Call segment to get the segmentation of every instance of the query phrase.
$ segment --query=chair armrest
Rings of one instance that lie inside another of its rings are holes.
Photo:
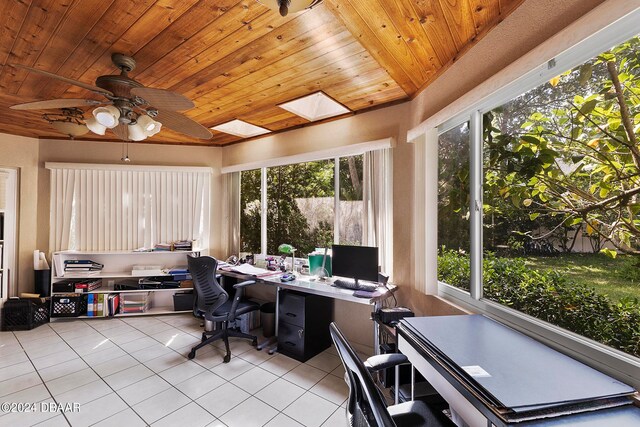
[[[408,363],[408,358],[404,354],[398,353],[389,353],[387,354],[382,354],[369,357],[364,363],[365,367],[371,372],[375,372],[379,371],[383,369],[394,367],[397,365]]]
[[[253,279],[248,281],[245,281],[240,283],[234,284],[233,287],[236,291],[234,296],[230,310],[230,317],[231,319],[235,318],[235,314],[239,303],[243,296],[245,287],[252,285],[256,283]]]
[[[257,282],[253,280],[249,280],[247,281],[241,282],[233,285],[233,288],[236,289],[241,288],[252,285],[256,283]]]

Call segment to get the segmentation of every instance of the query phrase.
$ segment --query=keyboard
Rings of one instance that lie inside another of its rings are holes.
[[[363,282],[358,283],[352,279],[336,279],[333,283],[334,286],[347,289],[354,290],[362,290],[372,292],[378,289],[378,284],[368,283],[361,283]]]

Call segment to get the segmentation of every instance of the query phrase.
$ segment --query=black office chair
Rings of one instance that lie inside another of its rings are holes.
[[[440,427],[449,425],[440,420],[427,405],[420,401],[407,402],[387,407],[386,403],[380,391],[376,386],[369,371],[350,345],[335,323],[333,321],[330,325],[330,333],[346,372],[349,388],[349,397],[346,412],[349,425],[355,427],[374,427],[413,426]]]
[[[234,337],[250,339],[253,346],[257,345],[257,337],[228,327],[230,322],[234,321],[237,316],[260,309],[258,303],[242,300],[244,288],[255,283],[255,281],[245,281],[234,285],[235,293],[233,300],[229,302],[229,295],[218,282],[216,272],[218,261],[212,257],[206,256],[196,257],[188,256],[188,266],[197,295],[194,305],[194,315],[202,317],[207,321],[222,325],[220,330],[208,331],[203,331],[201,343],[192,348],[188,355],[188,359],[193,359],[198,349],[219,339],[225,341],[226,353],[223,360],[225,364],[230,361],[229,337]]]

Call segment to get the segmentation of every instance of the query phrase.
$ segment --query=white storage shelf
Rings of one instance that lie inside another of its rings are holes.
[[[142,316],[190,312],[190,310],[184,311],[174,311],[173,306],[173,294],[191,288],[115,290],[114,286],[118,279],[139,279],[143,277],[138,273],[132,274],[133,266],[161,266],[166,270],[177,267],[185,267],[187,263],[186,256],[190,254],[206,254],[207,250],[195,249],[191,251],[153,251],[149,252],[119,251],[106,252],[102,251],[63,251],[54,253],[53,258],[51,289],[51,295],[68,294],[72,292],[53,292],[53,284],[61,281],[84,279],[103,279],[102,287],[82,294],[93,294],[149,292],[152,299],[152,305],[147,311],[139,313],[118,313],[114,317]],[[64,260],[89,259],[105,266],[98,273],[83,272],[75,272],[71,274],[64,274]],[[71,318],[105,318],[84,315]],[[68,317],[53,317],[52,320],[65,319],[71,319]],[[154,271],[149,276],[162,276]],[[168,273],[163,275],[169,277]]]

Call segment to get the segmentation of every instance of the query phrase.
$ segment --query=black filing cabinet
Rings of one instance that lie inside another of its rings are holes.
[[[333,301],[326,297],[286,290],[281,290],[279,298],[278,319],[278,352],[302,362],[304,362],[329,347],[331,343],[329,328],[333,313]]]

